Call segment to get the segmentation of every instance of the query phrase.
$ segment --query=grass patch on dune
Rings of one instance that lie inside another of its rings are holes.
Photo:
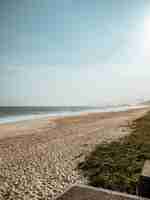
[[[130,135],[129,135],[124,138],[114,142],[97,145],[95,149],[90,155],[86,157],[84,161],[79,164],[79,168],[85,177],[87,177],[91,186],[101,187],[118,191],[134,194],[136,193],[136,188],[141,171],[145,160],[150,158],[150,111],[146,115],[139,119],[135,120],[131,126],[132,131]]]

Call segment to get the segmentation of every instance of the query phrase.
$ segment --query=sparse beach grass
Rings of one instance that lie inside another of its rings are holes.
[[[117,141],[114,141],[110,143],[105,143],[97,145],[94,151],[87,156],[84,161],[80,163],[78,167],[86,178],[88,178],[89,184],[93,186],[105,188],[133,194],[137,193],[136,192],[136,188],[141,171],[145,160],[150,158],[150,112],[149,112],[140,118],[135,120],[130,126],[131,130],[131,134]]]

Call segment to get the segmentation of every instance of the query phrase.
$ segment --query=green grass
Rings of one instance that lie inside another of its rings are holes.
[[[146,115],[139,119],[135,120],[131,126],[132,133],[124,138],[114,142],[97,145],[94,151],[82,162],[78,166],[84,176],[88,178],[90,185],[98,187],[101,187],[118,191],[134,194],[136,193],[136,188],[142,168],[145,160],[150,158],[150,111]]]

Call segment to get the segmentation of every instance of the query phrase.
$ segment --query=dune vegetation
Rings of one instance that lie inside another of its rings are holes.
[[[139,178],[145,160],[150,158],[150,111],[142,117],[134,121],[130,126],[131,130],[131,134],[117,141],[114,141],[110,143],[105,143],[97,145],[94,151],[87,156],[84,161],[80,163],[78,167],[86,178],[88,178],[89,184],[93,186],[105,188],[133,194],[137,193],[136,192],[136,187],[138,183]]]

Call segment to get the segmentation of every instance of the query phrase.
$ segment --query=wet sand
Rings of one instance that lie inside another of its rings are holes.
[[[9,124],[0,125],[0,199],[13,199],[17,200],[30,199],[52,199],[57,195],[65,190],[70,184],[77,183],[86,183],[86,181],[78,172],[76,168],[78,163],[83,160],[86,155],[95,148],[95,145],[104,142],[110,142],[126,135],[126,134],[130,134],[130,130],[128,126],[133,120],[140,117],[150,109],[148,108],[143,108],[141,109],[137,109],[113,113],[97,113],[85,114],[73,117],[49,118],[26,121]]]

